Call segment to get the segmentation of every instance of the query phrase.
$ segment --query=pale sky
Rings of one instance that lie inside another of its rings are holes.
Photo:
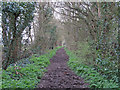
[[[2,27],[1,26],[2,20],[1,16],[2,14],[0,12],[0,42],[1,44],[2,36]]]
[[[61,19],[61,15],[55,12],[54,11],[54,15],[55,19]],[[59,12],[59,8],[55,8],[55,10]]]

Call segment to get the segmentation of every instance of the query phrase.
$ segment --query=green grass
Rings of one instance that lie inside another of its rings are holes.
[[[38,81],[39,83],[41,78],[44,74],[44,72],[48,71],[45,69],[50,63],[50,61],[49,61],[55,54],[58,49],[62,47],[58,47],[54,49],[49,51],[47,54],[42,55],[38,57],[35,56],[37,55],[33,55],[29,60],[25,61],[23,60],[18,62],[16,66],[14,66],[10,65],[5,72],[5,70],[2,70],[2,88],[14,88],[12,89],[17,88],[33,88],[37,87]],[[19,74],[16,74],[15,67],[19,67],[21,69],[17,69],[17,72],[21,73]],[[21,74],[22,74],[22,76],[20,75]]]
[[[74,54],[78,57],[76,58],[80,58],[76,61],[80,60],[78,61],[81,63],[88,64],[93,63],[93,53],[95,52],[93,49],[92,51],[88,42],[86,42],[80,41],[82,42],[78,42],[78,49],[75,51],[71,51],[73,52],[74,52]],[[89,57],[89,61],[88,59]],[[94,56],[95,56],[95,55],[94,54]]]
[[[78,58],[75,54],[70,51],[66,49],[65,49],[67,54],[69,57],[68,66],[79,76],[83,77],[87,83],[88,82],[90,84],[89,87],[92,88],[118,88],[118,84],[112,81],[113,80],[108,80],[102,76],[99,72],[97,72],[93,66],[89,66],[86,64],[80,62],[80,60],[83,58]]]
[[[0,90],[2,87],[2,69],[0,67]]]

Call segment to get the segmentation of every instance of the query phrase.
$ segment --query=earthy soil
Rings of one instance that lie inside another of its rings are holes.
[[[80,77],[75,74],[67,65],[67,61],[69,60],[69,56],[66,53],[64,49],[65,48],[62,48],[57,51],[55,56],[52,56],[54,57],[50,60],[51,64],[47,67],[48,70],[42,78],[39,84],[38,85],[39,88],[87,88],[89,84],[84,82],[83,78]]]

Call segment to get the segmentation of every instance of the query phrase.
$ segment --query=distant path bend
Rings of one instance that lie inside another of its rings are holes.
[[[88,83],[84,83],[84,82],[83,78],[80,77],[76,75],[75,74],[72,70],[71,71],[67,65],[67,61],[69,60],[69,56],[66,53],[64,49],[65,48],[62,48],[60,49],[56,52],[56,55],[52,57],[50,61],[52,63],[48,66],[47,70],[48,68],[48,70],[42,78],[39,84],[38,85],[39,88],[84,88],[88,87],[89,84]]]

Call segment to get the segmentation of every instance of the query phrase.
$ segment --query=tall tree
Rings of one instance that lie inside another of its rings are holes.
[[[117,37],[118,41],[118,78],[119,76],[118,80],[119,78],[118,82],[120,82],[120,75],[119,77],[120,73],[120,59],[119,61],[120,55],[120,1],[118,4],[118,20],[119,18],[118,25],[118,39]],[[119,84],[120,86],[120,83]]]
[[[34,33],[35,37],[33,45],[33,47],[36,53],[39,52],[39,54],[41,54],[45,52],[45,50],[50,48],[53,47],[54,42],[55,44],[53,37],[55,37],[55,29],[57,28],[53,28],[56,26],[52,24],[53,16],[53,11],[51,7],[52,7],[50,3],[42,2],[43,3],[39,2],[41,3],[37,3],[36,8],[36,15],[34,19],[34,28],[35,26]]]
[[[18,52],[19,46],[21,42],[21,39],[22,33],[27,26],[32,22],[34,13],[34,9],[35,3],[25,2],[2,2],[2,27],[3,31],[2,33],[4,49],[3,48],[5,55],[5,60],[3,62],[3,69],[7,69],[8,65],[17,61]]]

